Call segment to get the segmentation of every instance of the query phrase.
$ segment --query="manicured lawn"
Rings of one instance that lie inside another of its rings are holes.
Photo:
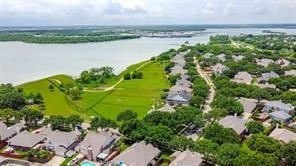
[[[51,83],[46,79],[27,83],[19,86],[23,88],[26,93],[33,92],[35,93],[40,92],[44,98],[46,108],[45,113],[47,115],[53,115],[60,114],[58,115],[68,116],[72,114],[79,114],[88,120],[90,116],[102,115],[107,118],[116,119],[117,114],[128,109],[136,111],[141,119],[152,107],[152,105],[160,100],[160,95],[164,89],[168,88],[168,83],[163,72],[163,66],[157,62],[146,63],[148,61],[130,66],[126,71],[125,71],[117,77],[109,81],[106,86],[111,86],[119,80],[125,73],[133,71],[143,64],[147,64],[138,71],[143,71],[144,79],[123,80],[115,89],[104,92],[84,92],[82,95],[82,99],[75,101],[71,101],[67,100],[65,94],[64,94],[56,88],[53,92],[49,92],[48,85]],[[61,82],[65,84],[75,82],[71,77],[64,75],[53,76],[47,79],[57,82]]]
[[[46,78],[41,80],[35,81],[23,84],[19,86],[19,87],[23,88],[25,93],[31,93],[29,92],[35,93],[40,92],[42,95],[44,99],[45,107],[45,112],[43,112],[47,115],[56,115],[60,114],[61,115],[68,116],[76,112],[71,107],[68,103],[67,103],[65,98],[65,94],[55,87],[54,91],[49,91],[48,87],[50,83]],[[58,80],[64,83],[73,83],[74,81],[70,76],[62,75],[58,75],[48,78],[48,79],[53,80]]]

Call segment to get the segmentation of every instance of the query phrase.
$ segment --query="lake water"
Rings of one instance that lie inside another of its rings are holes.
[[[31,44],[19,42],[0,42],[0,83],[8,83],[19,84],[57,74],[66,74],[74,76],[78,76],[81,71],[94,67],[110,66],[114,68],[116,74],[122,71],[128,66],[135,63],[149,59],[171,48],[177,48],[186,41],[188,41],[193,44],[200,42],[204,43],[208,42],[209,36],[217,34],[224,34],[235,35],[243,33],[246,34],[261,34],[263,29],[249,28],[247,29],[209,29],[205,33],[199,34],[191,38],[145,38],[107,42],[97,43],[73,44]],[[296,34],[296,29],[272,29],[270,30],[285,32],[291,34]]]

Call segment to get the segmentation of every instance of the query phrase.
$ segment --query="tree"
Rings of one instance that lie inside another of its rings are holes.
[[[131,110],[127,110],[123,112],[122,112],[117,115],[117,121],[125,121],[133,119],[136,119],[137,117],[137,113]]]
[[[217,155],[217,159],[219,164],[223,166],[226,166],[233,165],[234,161],[234,160],[238,155],[239,157],[240,150],[240,146],[237,144],[233,144],[227,143],[222,145],[218,148]]]
[[[231,97],[221,96],[222,95],[218,96],[217,96],[212,104],[213,104],[214,108],[219,108],[227,110],[229,113],[230,114],[234,114],[241,115],[239,114],[243,113],[243,107],[238,101]]]
[[[130,119],[132,120],[124,121],[123,122],[119,129],[120,133],[121,133],[126,136],[130,137],[133,130],[134,131],[135,131],[142,126],[142,122],[136,119]]]
[[[286,164],[285,162],[285,164],[288,166],[295,166],[296,164],[296,143],[295,141],[293,142],[289,142],[289,143],[284,145],[283,150],[283,155],[285,159]]]
[[[212,110],[208,112],[210,113],[208,113],[210,118],[211,118],[215,121],[227,115],[228,113],[228,111],[224,109],[220,108],[215,108]]]
[[[193,124],[194,122],[194,124],[197,128],[201,128],[205,126],[206,122],[204,119],[203,114],[199,114],[195,116],[194,120]]]
[[[40,122],[42,120],[44,116],[41,112],[37,111],[32,111],[31,118],[35,126],[37,126],[39,120]]]
[[[182,151],[189,149],[193,149],[194,147],[194,141],[191,139],[189,139],[184,136],[174,136],[170,142],[169,143],[169,147]]]
[[[247,128],[247,130],[249,133],[256,134],[264,131],[264,126],[259,122],[255,121],[251,121],[246,124]]]
[[[263,89],[258,88],[254,91],[253,92],[253,98],[254,96],[256,100],[257,99],[258,104],[259,104],[261,100],[268,97],[270,95]]]
[[[238,143],[239,141],[239,137],[235,132],[233,129],[225,128],[224,128],[220,125],[218,123],[214,123],[204,129],[204,137],[208,139],[210,139],[219,144],[228,143]]]
[[[66,118],[60,115],[51,115],[48,120],[49,124],[50,124],[52,129],[54,130],[57,129],[61,130],[62,129],[68,125]]]
[[[49,91],[54,91],[54,86],[51,84],[50,83],[48,87]]]
[[[179,74],[175,74],[177,75],[170,75],[168,78],[168,79],[170,83],[171,86],[172,84],[172,86],[176,84],[176,83],[181,77],[181,75]]]
[[[280,143],[276,140],[272,138],[262,134],[253,134],[252,136],[245,141],[246,145],[252,150],[253,150],[257,152],[266,153],[274,154],[277,156],[281,156],[281,152],[282,148]]]
[[[68,123],[71,125],[72,129],[75,129],[76,126],[80,126],[84,120],[83,121],[83,117],[82,119],[79,115],[72,115],[74,114],[70,115],[67,119]]]
[[[90,82],[91,80],[90,76],[88,71],[84,71],[80,74],[80,78],[81,82],[86,84]]]
[[[189,102],[189,103],[191,106],[200,107],[201,105],[204,101],[204,99],[202,97],[198,96],[192,96]]]
[[[17,89],[12,86],[12,84],[1,84],[0,87],[0,109],[7,108],[11,108],[15,110],[20,108],[24,106],[25,104],[25,100],[22,92],[21,89]]]
[[[203,154],[204,156],[204,158],[207,164],[207,161],[211,159],[215,154],[219,145],[211,140],[207,139],[203,139],[198,141],[197,141],[195,145],[195,150]]]
[[[42,93],[36,93],[38,94],[34,95],[34,99],[33,97],[34,103],[38,104],[43,103],[43,98],[41,94]]]
[[[126,73],[125,75],[124,73],[124,79],[126,80],[130,80],[131,78],[131,77],[130,73]]]
[[[252,153],[243,154],[245,153],[241,154],[237,157],[234,160],[234,166],[253,166],[257,165],[264,166],[277,166],[279,165],[279,161],[278,161],[276,156],[268,154]]]
[[[116,75],[112,72],[114,71],[113,68],[109,67],[102,67],[100,68],[92,68],[87,71],[83,71],[80,75],[80,78],[77,80],[80,81],[82,83],[86,84],[92,82],[90,81],[95,81],[99,83],[104,83],[106,79],[108,79],[115,76]]]
[[[70,88],[69,93],[71,97],[72,100],[76,100],[81,98],[81,94],[82,92],[80,88],[78,87],[72,87],[74,88]]]
[[[171,129],[165,126],[161,125],[156,125],[158,126],[153,126],[148,128],[147,135],[145,135],[145,141],[149,142],[155,145],[168,145],[168,144],[171,140],[173,136],[173,133]]]
[[[5,108],[7,109],[0,110],[0,118],[7,123],[9,123],[9,121],[13,118],[15,114],[14,115],[15,111],[14,110],[10,108]]]
[[[96,117],[95,117],[91,119],[91,124],[90,122],[91,127],[93,130],[97,130],[99,128],[103,129],[108,128],[113,128],[117,127],[117,126],[116,122],[113,121],[109,119],[103,118],[105,117],[98,116]]]

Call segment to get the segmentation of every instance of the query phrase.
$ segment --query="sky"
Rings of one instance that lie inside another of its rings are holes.
[[[167,25],[172,24],[258,24],[281,23],[296,23],[296,0],[0,0],[0,26],[49,26],[94,25],[156,25],[163,24]]]

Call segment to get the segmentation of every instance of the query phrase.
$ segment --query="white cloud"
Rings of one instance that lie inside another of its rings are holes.
[[[0,25],[62,25],[76,25],[129,24],[181,24],[236,23],[257,23],[296,22],[296,0],[207,0],[186,0],[182,1],[178,0],[0,0]]]
[[[237,10],[235,5],[232,3],[227,3],[224,8],[224,15],[229,16],[231,16],[237,14]]]

